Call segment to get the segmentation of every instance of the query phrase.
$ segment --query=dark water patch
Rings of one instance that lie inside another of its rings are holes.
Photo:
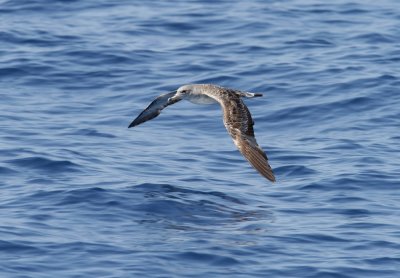
[[[288,165],[284,166],[278,167],[274,170],[278,176],[283,177],[286,179],[289,177],[302,177],[312,175],[316,175],[317,173],[316,171],[312,169],[302,165]]]
[[[168,22],[168,23],[161,26],[164,28],[165,28],[170,31],[175,32],[185,32],[194,31],[202,27],[199,25],[187,22]]]
[[[142,184],[138,188],[134,187],[128,190],[130,198],[140,200],[139,203],[127,205],[127,208],[134,206],[131,209],[137,212],[141,212],[144,217],[148,219],[160,219],[167,224],[169,228],[176,227],[188,229],[193,229],[192,225],[208,227],[212,223],[218,222],[227,224],[237,222],[252,221],[256,219],[270,219],[270,213],[262,209],[255,210],[249,209],[245,203],[241,200],[224,193],[213,191],[201,191],[188,189],[184,189],[168,185],[160,185]],[[157,188],[161,190],[154,190]]]
[[[43,30],[36,30],[32,32],[15,31],[11,32],[0,32],[0,37],[5,43],[10,44],[22,46],[28,46],[45,48],[58,46],[60,43],[64,43],[65,37],[56,35],[47,31]]]
[[[201,73],[211,68],[208,66],[199,65],[193,64],[184,64],[176,67],[177,70],[181,71],[185,71],[189,70],[194,73],[199,72],[197,73]]]
[[[372,230],[377,229],[388,229],[392,228],[393,225],[391,224],[378,223],[370,222],[358,222],[356,223],[344,224],[337,228],[349,230],[359,229],[363,229],[368,230],[368,229]]]
[[[313,277],[336,277],[340,278],[359,277],[370,277],[372,278],[377,276],[375,275],[381,275],[385,277],[392,277],[396,272],[397,271],[389,270],[377,270],[374,268],[363,267],[359,266],[360,267],[335,267],[334,271],[329,271],[325,272],[323,271],[319,271],[316,276],[310,276]],[[324,274],[328,274],[328,276],[324,276]],[[333,272],[335,276],[330,276],[332,275]]]
[[[108,245],[110,244],[93,243],[89,241],[72,241],[70,242],[57,244],[51,243],[44,244],[44,247],[49,250],[53,250],[49,253],[55,253],[59,250],[67,250],[72,253],[80,253],[80,252],[88,254],[97,254],[101,255],[108,254],[115,254],[113,255],[125,254],[131,252],[125,248],[121,247],[117,248],[116,246]]]
[[[329,25],[333,25],[340,26],[338,25],[347,26],[351,26],[355,24],[364,24],[364,22],[358,22],[353,20],[335,19],[325,19],[320,22]]]
[[[370,259],[366,259],[365,262],[366,263],[372,265],[378,266],[383,265],[397,265],[400,263],[400,259],[399,257],[381,256],[383,257],[378,257]]]
[[[59,205],[64,206],[69,206],[78,204],[79,205],[83,204],[85,205],[89,205],[97,207],[102,207],[106,205],[106,204],[110,205],[111,198],[110,192],[102,188],[96,187],[92,187],[90,188],[78,189],[65,192],[60,197],[63,199],[59,201]]]
[[[352,245],[347,247],[347,249],[354,251],[355,250],[370,250],[371,246],[375,248],[381,248],[381,250],[394,250],[400,246],[399,243],[382,240],[371,240],[367,242],[365,242],[362,244],[358,244]]]
[[[381,159],[377,157],[363,157],[359,160],[360,162],[361,163],[357,165],[362,166],[360,165],[365,165],[370,164],[368,165],[376,164],[374,165],[384,164],[384,161]]]
[[[359,7],[355,7],[353,8],[347,8],[340,11],[339,13],[347,15],[356,15],[370,13],[370,11]]]
[[[93,128],[86,128],[84,129],[80,129],[73,132],[68,133],[64,133],[64,135],[75,135],[90,136],[106,138],[116,138],[116,136],[108,133],[104,133],[97,130]]]
[[[10,68],[0,68],[0,78],[6,78],[10,77],[14,78],[19,76],[23,76],[27,74],[28,72],[24,69],[17,67],[14,67]]]
[[[280,109],[270,116],[268,116],[269,121],[273,121],[277,125],[282,126],[282,122],[286,121],[293,124],[295,123],[298,126],[307,126],[314,125],[331,120],[346,117],[352,113],[356,113],[370,110],[371,108],[376,107],[377,103],[374,99],[367,97],[353,97],[348,99],[344,99],[328,102],[316,104],[296,106],[287,108]],[[314,116],[315,114],[319,115],[318,119],[316,124]],[[268,120],[265,116],[260,118],[264,121]]]
[[[222,192],[209,190],[205,191],[196,190],[172,185],[168,184],[155,184],[145,183],[141,184],[131,187],[125,191],[129,192],[138,193],[143,193],[147,196],[154,196],[162,193],[169,194],[168,196],[174,196],[174,194],[178,196],[187,197],[199,195],[197,196],[203,196],[203,198],[207,199],[207,195],[225,200],[238,204],[246,204],[242,200],[233,197],[227,194]]]
[[[66,57],[72,61],[73,60],[78,63],[83,65],[94,66],[100,64],[126,64],[136,62],[132,59],[137,55],[133,56],[129,55],[129,53],[107,53],[107,50],[103,51],[97,50],[71,50],[69,51],[55,52],[51,55],[55,57],[57,55],[61,55]]]
[[[234,82],[240,78],[234,76],[228,75],[219,75],[217,74],[216,76],[204,78],[199,79],[195,80],[195,83],[204,84],[223,84],[236,83]]]
[[[13,174],[17,172],[17,171],[14,170],[10,168],[6,167],[0,166],[0,174]]]
[[[297,39],[299,40],[289,41],[285,43],[290,46],[302,49],[318,48],[323,47],[332,47],[334,46],[333,42],[327,41],[329,40],[319,39]]]
[[[366,34],[358,35],[349,39],[356,40],[361,40],[365,42],[370,44],[374,44],[391,43],[395,41],[395,38],[391,37],[390,35],[386,35],[378,33],[370,33]]]
[[[332,243],[344,243],[349,242],[351,241],[347,239],[320,233],[308,234],[303,233],[301,234],[291,234],[287,236],[282,236],[275,238],[280,242],[290,242],[300,244],[310,244],[314,242],[320,242],[329,245]]]
[[[334,143],[328,144],[327,143],[325,147],[323,147],[323,150],[332,150],[336,149],[347,150],[363,150],[364,148],[364,146],[353,140],[349,139],[341,139]]]
[[[332,191],[343,190],[350,191],[354,191],[359,190],[361,181],[356,179],[346,178],[339,178],[341,179],[329,180],[328,182],[324,180],[320,182],[312,182],[301,186],[302,191],[303,190],[313,190]]]
[[[368,210],[364,209],[337,209],[336,208],[335,213],[344,215],[351,218],[362,218],[367,217],[372,215],[372,212]]]
[[[156,218],[162,218],[166,221],[171,221],[175,223],[189,223],[199,225],[208,225],[213,222],[216,221],[223,223],[228,220],[233,216],[232,212],[228,210],[222,205],[204,200],[197,200],[167,199],[165,200],[153,200],[143,205],[136,206],[136,210],[140,210],[151,217]]]
[[[0,248],[1,250],[6,252],[11,255],[12,253],[14,257],[16,253],[23,254],[34,254],[40,252],[40,249],[33,246],[31,246],[30,242],[24,241],[11,241],[0,240]]]
[[[65,191],[63,190],[50,190],[52,191],[44,190],[39,190],[29,194],[24,195],[26,196],[20,196],[21,199],[18,200],[18,202],[26,203],[27,204],[32,205],[35,203],[47,204],[51,204],[56,201],[59,197],[63,195]],[[10,202],[8,205],[13,205],[14,207],[17,203]],[[40,181],[39,179],[38,184],[42,184],[44,183],[41,179]]]
[[[323,157],[316,155],[303,155],[295,154],[289,155],[281,154],[277,154],[276,157],[280,159],[280,160],[293,162],[295,161],[300,162],[309,161],[313,161],[321,159]],[[304,138],[299,140],[300,141],[306,141],[310,140],[312,141],[317,139],[315,138]],[[272,151],[267,152],[275,155],[276,152]]]
[[[314,8],[307,10],[307,12],[315,14],[331,14],[335,11],[334,10],[325,8]]]
[[[70,172],[80,171],[80,166],[70,161],[66,160],[54,160],[42,157],[35,156],[37,157],[31,157],[21,158],[9,160],[6,162],[15,166],[27,169],[38,170],[50,173]]]
[[[91,7],[90,2],[92,1],[88,1],[88,3],[80,3],[76,0],[58,0],[50,2],[46,5],[33,0],[23,0],[16,3],[13,1],[5,1],[5,2],[0,9],[0,13],[9,14],[7,13],[14,14],[21,16],[31,16],[37,13],[41,14],[46,13],[53,13],[59,15],[65,12],[76,12],[80,9],[87,9]],[[103,4],[102,6],[107,4]]]
[[[369,200],[364,198],[358,197],[348,196],[344,196],[338,197],[334,196],[330,201],[332,201],[334,203],[351,203],[353,204],[361,202],[368,202]]]
[[[192,261],[198,263],[210,265],[221,266],[230,266],[239,264],[240,262],[233,258],[214,254],[210,254],[197,252],[191,251],[193,252],[186,252],[179,254],[178,253],[175,257],[180,260],[185,261]]]

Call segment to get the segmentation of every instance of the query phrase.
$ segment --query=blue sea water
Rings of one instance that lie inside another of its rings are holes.
[[[396,0],[369,1],[353,0],[214,1],[54,0],[0,0],[0,277],[327,277],[400,277],[400,2]],[[223,125],[219,105],[200,106],[183,101],[165,109],[160,117],[132,129],[126,127],[155,97],[187,83],[212,83],[253,92],[263,92],[265,97],[246,101],[254,119],[257,140],[267,153],[277,178],[274,184],[261,177],[238,152]]]

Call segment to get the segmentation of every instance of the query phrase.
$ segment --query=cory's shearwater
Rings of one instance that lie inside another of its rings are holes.
[[[243,97],[250,98],[263,96],[262,94],[245,92],[237,90],[222,87],[210,84],[192,84],[182,86],[177,90],[170,93],[160,95],[128,126],[130,128],[152,119],[158,116],[164,108],[181,100],[185,99],[197,104],[204,104],[219,103],[223,110],[223,121],[226,128],[240,152],[261,175],[274,183],[275,177],[271,168],[268,162],[268,158],[256,141],[253,128],[254,122],[248,109],[241,98]]]

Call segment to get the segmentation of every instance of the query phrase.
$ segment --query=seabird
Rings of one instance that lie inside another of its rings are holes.
[[[226,88],[210,84],[191,84],[182,86],[175,91],[165,94],[159,96],[144,110],[138,116],[129,126],[130,128],[152,119],[158,116],[164,108],[185,99],[196,104],[206,104],[219,103],[223,111],[223,122],[234,143],[242,154],[257,171],[264,177],[273,182],[275,181],[275,177],[271,168],[268,162],[268,158],[256,141],[253,128],[254,122],[248,109],[241,98],[243,97],[248,98],[259,97],[263,94],[246,92],[233,89]]]

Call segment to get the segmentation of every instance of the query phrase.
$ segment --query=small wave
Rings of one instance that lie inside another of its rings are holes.
[[[4,167],[0,166],[0,174],[12,174],[18,172],[13,170],[13,169],[6,167]]]
[[[180,260],[181,261],[192,261],[198,263],[209,265],[220,266],[231,266],[239,264],[240,262],[234,258],[215,254],[197,252],[193,251],[188,251],[190,252],[184,252],[174,255],[175,258]]]
[[[386,35],[378,33],[370,33],[366,34],[358,35],[349,39],[358,40],[360,40],[364,42],[372,44],[391,43],[395,41],[396,40],[389,35]]]
[[[79,171],[80,166],[70,161],[66,160],[52,160],[47,158],[41,157],[28,157],[26,158],[20,158],[6,161],[9,163],[16,166],[36,170],[41,170],[50,173],[57,173],[64,172]]]
[[[58,205],[65,206],[70,206],[78,204],[83,205],[98,207],[105,207],[111,204],[110,202],[113,201],[113,197],[111,195],[111,191],[98,187],[91,187],[87,188],[65,191],[61,193],[63,194],[58,194]]]
[[[71,133],[65,133],[65,135],[69,134],[74,135],[93,136],[96,137],[109,138],[113,138],[117,137],[113,135],[108,133],[100,132],[95,129],[91,128],[86,128],[84,129],[79,129]]]
[[[194,229],[211,227],[218,222],[219,224],[232,225],[249,221],[257,221],[261,219],[270,219],[270,212],[260,208],[256,208],[247,204],[242,200],[228,194],[216,191],[203,191],[184,188],[167,184],[142,184],[128,188],[123,196],[131,196],[126,200],[137,200],[133,206],[131,201],[123,206],[125,206],[136,212],[142,212],[141,215],[149,217],[153,219],[162,219],[166,226],[172,229],[175,227],[189,229]]]
[[[315,125],[315,118],[318,114],[318,122],[333,120],[337,121],[339,117],[348,117],[349,114],[371,110],[372,108],[376,107],[377,103],[373,98],[356,96],[348,98],[316,104],[306,104],[282,109],[277,111],[271,115],[268,115],[261,118],[264,121],[268,120],[269,121],[274,120],[271,122],[276,123],[278,128],[282,125],[282,121],[292,122],[299,126],[306,126]]]
[[[31,245],[27,242],[21,241],[15,241],[9,242],[11,241],[0,240],[0,250],[11,253],[18,253],[26,255],[26,254],[33,253],[38,253],[39,249]]]
[[[334,45],[334,43],[327,40],[321,39],[301,39],[297,40],[291,41],[286,42],[287,45],[296,46],[294,47],[301,48],[309,48],[328,47],[333,47]]]
[[[321,233],[315,233],[311,234],[298,234],[290,235],[289,239],[288,240],[305,243],[318,242],[325,242],[323,243],[330,242],[352,242],[348,238],[335,236]]]
[[[285,165],[287,166],[283,166],[275,168],[274,171],[276,172],[277,176],[286,177],[302,177],[312,175],[314,175],[318,172],[308,167],[301,165]]]
[[[169,194],[177,194],[181,196],[195,196],[197,195],[202,196],[205,198],[208,196],[219,199],[225,200],[233,203],[240,204],[246,204],[242,200],[231,196],[225,193],[217,191],[204,191],[191,189],[187,188],[183,188],[179,186],[175,186],[168,184],[157,184],[145,183],[143,184],[136,185],[127,189],[128,193],[130,191],[136,192],[134,193],[141,192],[147,194],[152,192],[159,194],[162,192]]]

